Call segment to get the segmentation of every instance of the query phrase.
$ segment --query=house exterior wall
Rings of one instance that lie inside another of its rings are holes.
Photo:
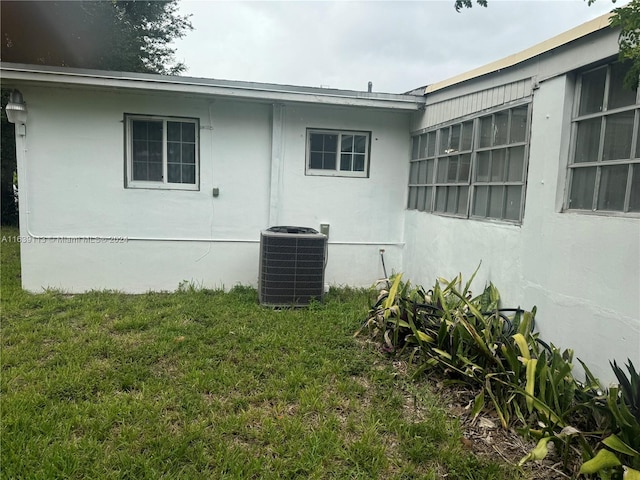
[[[319,222],[331,224],[326,282],[366,286],[382,274],[378,249],[387,248],[390,264],[401,265],[403,217],[397,213],[403,208],[409,143],[409,115],[365,108],[332,108],[308,105],[282,105],[282,128],[274,130],[274,108],[271,104],[196,96],[44,87],[24,85],[20,87],[29,109],[26,137],[18,137],[21,217],[21,234],[33,236],[23,245],[22,276],[24,289],[36,292],[48,287],[77,292],[93,289],[112,289],[124,291],[174,290],[184,281],[208,288],[231,287],[237,283],[257,285],[260,230],[271,226],[270,220],[319,228]],[[200,186],[198,191],[125,188],[124,139],[124,113],[199,118]],[[311,177],[305,175],[306,127],[338,128],[372,131],[370,178]],[[281,144],[280,173],[273,185],[272,148],[275,131]],[[354,222],[367,217],[367,227],[359,229]],[[90,237],[116,237],[116,241],[94,240]],[[212,197],[213,187],[220,189],[219,198]],[[77,241],[70,237],[89,237]]]
[[[537,327],[543,339],[561,348],[571,348],[604,383],[615,380],[608,360],[626,361],[628,357],[638,364],[640,360],[640,218],[562,211],[570,143],[570,122],[574,99],[574,74],[551,75],[550,69],[548,77],[529,92],[533,97],[525,207],[521,225],[470,219],[454,218],[410,210],[405,212],[405,242],[404,275],[416,283],[429,286],[439,277],[452,278],[461,272],[467,279],[482,261],[473,288],[478,294],[487,282],[493,282],[500,289],[504,306],[530,309],[537,305]],[[476,96],[487,100],[495,97],[484,93],[482,87],[490,85],[490,91],[514,84],[507,82],[518,75],[508,71],[502,79],[501,73],[478,81]],[[427,112],[414,118],[414,131],[421,131],[432,125],[452,120],[456,114],[467,115],[472,111],[450,109],[451,117],[437,117]],[[607,50],[596,44],[591,57],[582,57],[585,66],[599,58],[607,58]],[[465,91],[459,98],[451,91],[440,94],[441,101],[455,102],[469,95],[470,86],[465,84]],[[549,65],[540,65],[537,71],[548,69]]]

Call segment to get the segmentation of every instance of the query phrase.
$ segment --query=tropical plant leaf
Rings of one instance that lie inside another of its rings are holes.
[[[548,449],[547,444],[553,437],[548,436],[540,439],[536,446],[528,455],[524,457],[518,462],[518,466],[521,466],[528,461],[533,460],[541,460],[545,458],[548,453]]]
[[[530,413],[532,412],[535,398],[534,394],[536,379],[535,375],[536,371],[537,359],[528,359],[526,366],[526,381],[525,390],[527,394],[526,401],[527,407]]]
[[[618,438],[615,434],[613,434],[603,440],[602,443],[613,450],[631,456],[639,456],[640,452],[637,451]]]
[[[621,465],[621,462],[615,454],[608,450],[604,449],[598,451],[595,457],[584,463],[582,465],[579,471],[580,474],[593,474],[605,469]]]

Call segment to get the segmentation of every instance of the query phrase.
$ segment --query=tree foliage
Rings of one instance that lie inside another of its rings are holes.
[[[640,0],[633,0],[624,6],[614,9],[610,25],[621,28],[619,43],[620,48],[619,57],[621,61],[631,61],[631,68],[625,78],[625,85],[629,88],[634,89],[638,87],[640,72]]]
[[[178,0],[32,1],[4,1],[0,2],[1,18],[1,45],[0,54],[2,61],[8,62],[147,73],[178,74],[185,70],[185,65],[175,60],[175,49],[170,46],[174,39],[183,37],[192,27],[188,16],[178,15]],[[14,201],[13,178],[16,168],[14,129],[7,121],[4,110],[10,91],[2,90],[2,139],[0,188],[1,196],[1,219],[3,224],[17,224],[17,207]]]
[[[178,15],[178,0],[156,0],[152,1],[130,0],[110,0],[105,1],[2,1],[0,5],[1,11],[2,35],[1,56],[3,61],[21,63],[150,73],[173,74],[181,73],[185,68],[184,64],[174,61],[175,50],[170,43],[192,29],[189,17]]]
[[[613,9],[610,21],[611,27],[620,27],[619,44],[620,48],[619,53],[619,58],[621,62],[631,62],[631,67],[624,80],[625,86],[631,89],[637,89],[640,77],[640,0],[632,0],[624,6]],[[473,8],[473,0],[455,0],[454,5],[457,12],[464,8]],[[476,0],[477,4],[484,7],[488,5],[488,0]],[[589,6],[597,0],[586,0]],[[613,4],[617,0],[612,0]]]

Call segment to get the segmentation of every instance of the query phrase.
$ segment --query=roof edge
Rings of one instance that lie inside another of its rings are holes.
[[[0,69],[3,81],[24,81],[40,83],[78,85],[102,87],[119,87],[124,89],[177,91],[204,94],[211,94],[241,98],[262,99],[272,101],[287,101],[311,103],[340,104],[347,102],[354,105],[363,104],[371,106],[394,108],[401,106],[417,109],[424,104],[424,97],[415,95],[370,92],[252,82],[138,73],[109,71],[0,62]]]
[[[517,53],[511,55],[477,68],[433,84],[426,86],[424,90],[425,95],[457,84],[513,66],[581,38],[610,26],[610,20],[613,14],[610,12],[589,21]]]

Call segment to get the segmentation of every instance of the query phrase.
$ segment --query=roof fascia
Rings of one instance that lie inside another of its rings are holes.
[[[416,111],[424,107],[425,100],[423,96],[364,92],[258,83],[194,78],[118,72],[110,72],[2,63],[0,67],[3,83],[30,83],[54,85],[76,86],[130,90],[207,95],[275,103],[305,103],[344,106],[366,107],[408,111]]]

